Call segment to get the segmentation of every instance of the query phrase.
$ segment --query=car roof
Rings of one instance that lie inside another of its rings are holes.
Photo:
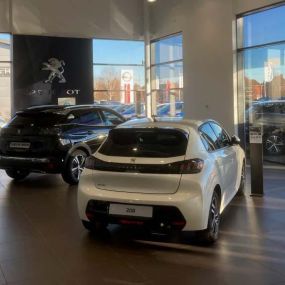
[[[264,101],[256,101],[252,102],[252,105],[268,105],[281,103],[285,104],[285,100],[268,100]]]
[[[71,111],[78,110],[98,109],[103,110],[112,110],[106,106],[102,106],[90,104],[85,104],[87,105],[71,105],[67,106],[61,105],[47,105],[33,106],[25,109],[25,110],[17,112],[18,113],[36,113],[40,112],[49,113],[53,113],[61,115],[65,115],[71,112]],[[115,114],[117,112],[113,110]]]
[[[194,129],[197,130],[200,126],[206,122],[211,121],[215,121],[213,120],[204,120],[206,121],[198,120],[191,120],[174,117],[168,117],[158,118],[158,117],[153,119],[151,118],[136,119],[128,121],[118,126],[117,129],[124,128],[167,128],[180,129],[189,133],[190,129]]]

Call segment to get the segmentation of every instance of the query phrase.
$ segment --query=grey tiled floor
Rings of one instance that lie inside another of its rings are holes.
[[[177,284],[267,284],[278,285],[285,284],[285,170],[274,170],[266,169],[265,176],[266,195],[262,198],[236,198],[226,210],[222,220],[220,241],[214,246],[206,248],[190,243],[188,235],[168,238],[153,236],[147,238],[141,233],[132,233],[127,229],[115,226],[109,227],[109,233],[102,237],[93,236],[84,230],[77,215],[76,200],[77,187],[69,187],[61,181],[60,176],[46,175],[33,175],[21,183],[14,183],[0,170],[0,284],[71,284],[116,284],[120,285]]]

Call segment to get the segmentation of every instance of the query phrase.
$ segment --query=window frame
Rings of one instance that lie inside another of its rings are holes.
[[[153,88],[153,84],[152,84],[155,73],[155,68],[167,65],[178,63],[182,63],[182,68],[183,80],[184,78],[184,60],[183,35],[183,31],[179,31],[174,33],[154,39],[153,38],[150,42],[150,64],[148,68],[150,69],[150,89],[151,97],[156,96],[156,101],[157,99],[157,93],[161,92],[166,90],[162,89]],[[153,54],[153,50],[151,47],[151,45],[164,39],[174,37],[179,35],[183,36],[182,37],[182,58],[177,60],[166,61],[157,63],[152,63]],[[183,96],[184,90],[184,86],[180,87],[182,88],[177,87],[171,88],[169,88],[169,93],[170,95],[173,91],[176,92],[176,91]],[[156,110],[154,110],[154,107],[152,102],[151,107],[151,113],[152,115],[157,113],[157,103],[155,104]],[[184,97],[183,100],[184,102]]]
[[[122,67],[122,70],[125,66],[126,68],[135,67],[141,67],[145,70],[145,61],[146,63],[145,54],[145,49],[144,47],[143,61],[141,64],[133,63],[113,63],[115,64],[109,63],[95,62],[94,59],[94,55],[92,56],[93,74],[93,97],[95,102],[95,94],[99,92],[115,93],[118,92],[125,92],[125,90],[121,89],[96,89],[95,86],[95,82],[94,69],[96,66],[100,66],[113,67],[111,66],[118,67]],[[122,41],[139,42],[144,43],[144,41],[143,40],[123,39],[119,39],[99,38],[93,38],[92,41],[92,53],[94,49],[93,42],[95,40]],[[144,77],[144,83],[142,89],[139,90],[133,89],[129,91],[134,93],[139,92],[145,92],[146,88],[146,80]],[[145,77],[145,72],[143,72],[143,73]]]

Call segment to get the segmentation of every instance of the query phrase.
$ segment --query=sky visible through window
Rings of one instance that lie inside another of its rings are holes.
[[[109,40],[93,39],[93,63],[116,64],[144,64],[144,41],[136,41],[114,40]]]
[[[243,17],[243,47],[251,47],[283,41],[285,41],[285,6],[280,6],[275,8],[270,9],[256,13]],[[285,44],[274,44],[269,46],[254,48],[244,51],[244,64],[245,76],[261,83],[265,80],[265,75],[264,70],[269,62],[273,70],[274,76],[283,75],[285,78]]]

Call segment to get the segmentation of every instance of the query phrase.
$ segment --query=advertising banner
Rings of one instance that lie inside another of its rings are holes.
[[[13,68],[14,78],[13,83],[14,87],[13,102],[13,112],[31,106],[46,104],[57,104],[62,101],[57,98],[76,98],[71,101],[77,104],[84,104],[93,103],[93,75],[92,52],[92,40],[90,39],[51,37],[20,35],[13,36]]]
[[[134,77],[133,79],[134,74],[133,70],[121,70],[121,90],[123,90],[121,93],[121,103],[126,104],[134,103],[134,91],[133,93],[134,87]]]

